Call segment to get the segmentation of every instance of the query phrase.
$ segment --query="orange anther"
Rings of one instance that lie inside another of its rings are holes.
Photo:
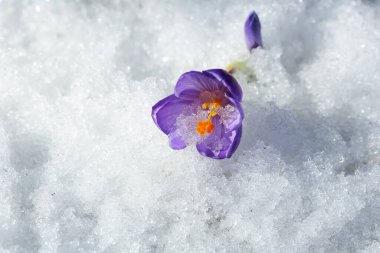
[[[211,122],[212,117],[216,116],[217,115],[222,104],[221,100],[216,98],[208,102],[203,103],[201,107],[205,110],[209,110],[209,114],[206,121],[199,121],[197,125],[196,131],[201,135],[205,135],[207,131],[207,133],[212,133],[215,127]]]
[[[206,126],[206,130],[209,134],[210,133],[214,130],[214,125],[212,124],[210,124]]]

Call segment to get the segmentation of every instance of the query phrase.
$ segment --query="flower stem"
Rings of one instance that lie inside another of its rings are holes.
[[[257,80],[256,79],[256,77],[254,73],[251,69],[247,67],[247,60],[243,60],[245,61],[235,61],[230,64],[226,67],[226,71],[230,74],[233,75],[237,73],[238,72],[240,72],[247,76],[248,80],[253,81]]]

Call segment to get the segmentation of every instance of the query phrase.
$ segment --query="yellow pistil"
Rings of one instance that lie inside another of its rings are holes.
[[[209,110],[209,114],[206,121],[199,121],[197,125],[196,131],[201,135],[206,135],[204,134],[213,132],[215,127],[213,123],[211,121],[212,117],[213,117],[218,114],[219,109],[221,106],[221,100],[219,99],[215,99],[214,101],[208,102],[202,104],[202,109],[206,110],[207,109]]]

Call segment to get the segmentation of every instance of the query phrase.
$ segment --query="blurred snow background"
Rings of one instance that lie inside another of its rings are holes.
[[[227,1],[223,0],[107,1],[0,0],[0,252],[380,252],[380,2],[375,0],[351,0]],[[253,8],[260,16],[265,49],[256,50],[249,60],[249,65],[256,73],[257,81],[252,83],[242,74],[237,75],[244,91],[244,106],[246,113],[243,140],[236,154],[229,160],[217,161],[201,157],[193,147],[182,151],[170,151],[166,136],[159,131],[150,118],[151,106],[158,100],[171,93],[178,76],[185,71],[224,67],[232,61],[247,57],[242,30],[244,19]]]

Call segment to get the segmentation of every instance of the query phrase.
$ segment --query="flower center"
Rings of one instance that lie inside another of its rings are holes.
[[[213,132],[213,131],[215,127],[213,123],[211,121],[212,117],[213,117],[218,114],[219,110],[221,107],[221,100],[219,99],[214,99],[214,100],[202,104],[202,109],[204,110],[208,110],[209,112],[207,119],[208,120],[202,121],[198,121],[196,130],[198,134],[203,135]]]

